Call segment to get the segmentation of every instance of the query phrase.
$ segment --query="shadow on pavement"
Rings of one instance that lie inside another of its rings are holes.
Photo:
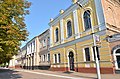
[[[67,71],[62,73],[69,74],[74,73],[72,72]]]
[[[18,71],[16,71],[8,69],[0,69],[0,79],[22,79],[22,75],[18,74]]]

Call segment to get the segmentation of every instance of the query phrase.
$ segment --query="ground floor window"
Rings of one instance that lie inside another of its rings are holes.
[[[95,47],[93,47],[94,59],[95,61],[96,59],[95,53],[95,49],[96,47],[96,51],[98,60],[100,60],[99,49],[97,46]]]
[[[59,52],[58,54],[54,54],[53,57],[54,64],[55,63],[60,63],[61,61],[61,56]]]
[[[57,55],[55,54],[54,53],[53,58],[54,63],[57,63]]]
[[[62,62],[61,61],[61,57],[59,52],[58,57],[58,63]]]
[[[44,61],[45,63],[46,56],[44,54]]]
[[[50,62],[50,54],[48,54],[48,62]]]
[[[84,51],[85,49],[85,59],[86,61],[90,61],[90,53],[89,48],[85,48]]]

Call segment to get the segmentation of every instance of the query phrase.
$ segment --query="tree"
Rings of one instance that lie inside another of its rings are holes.
[[[27,40],[28,33],[26,27],[26,25],[24,21],[25,15],[29,14],[28,8],[30,7],[31,3],[26,0],[0,0],[0,63],[4,63],[9,61],[12,57],[14,55],[16,55],[18,51],[21,44],[21,41],[23,41]]]

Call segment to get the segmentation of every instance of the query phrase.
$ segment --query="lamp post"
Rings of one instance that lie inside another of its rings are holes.
[[[96,46],[97,48],[95,35],[94,28],[92,27],[91,26],[92,30],[92,34],[93,40],[93,44],[95,55],[95,60],[97,73],[97,78],[100,79],[101,79],[100,70],[100,66],[97,53]],[[83,9],[84,9],[80,3],[78,2],[76,2],[77,5]],[[87,13],[89,13],[88,11]]]

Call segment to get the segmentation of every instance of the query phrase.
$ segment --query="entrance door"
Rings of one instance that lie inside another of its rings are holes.
[[[73,52],[70,52],[69,54],[69,58],[70,70],[74,71],[74,56]]]
[[[118,68],[120,68],[120,56],[116,56]]]

